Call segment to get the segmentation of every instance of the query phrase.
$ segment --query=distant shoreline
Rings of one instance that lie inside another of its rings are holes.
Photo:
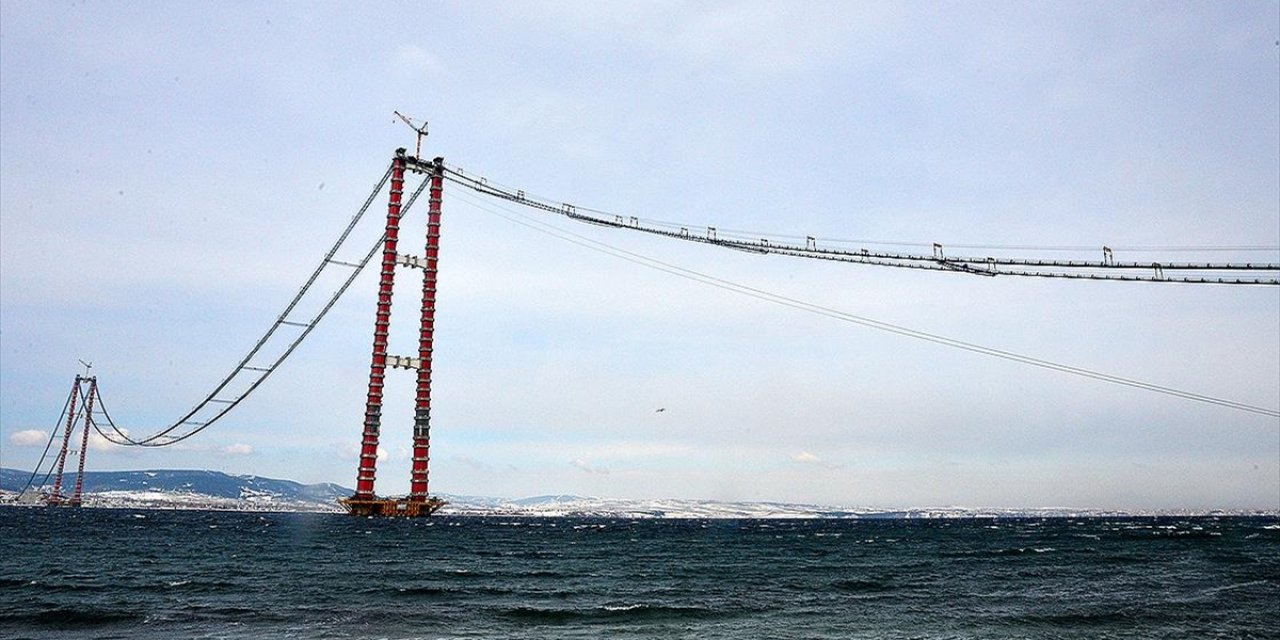
[[[1060,506],[1029,508],[950,506],[892,508],[857,505],[838,506],[774,501],[730,501],[677,498],[630,499],[556,494],[511,498],[439,494],[448,503],[438,516],[524,517],[588,517],[642,519],[892,519],[1170,517],[1280,517],[1280,508],[1148,509],[1106,509]],[[154,469],[150,470],[86,472],[83,499],[87,508],[261,512],[346,513],[337,500],[352,495],[353,489],[330,483],[305,485],[294,481],[205,470]],[[0,505],[14,505],[31,474],[15,469],[0,468]],[[30,494],[25,500],[38,507],[42,501]]]
[[[993,520],[1118,518],[1123,519],[1180,518],[1272,518],[1280,520],[1280,510],[1206,510],[1130,511],[1103,510],[967,509],[960,508],[914,509],[889,511],[843,512],[838,515],[781,513],[772,515],[657,513],[640,510],[571,510],[551,511],[504,509],[497,508],[485,510],[466,507],[454,510],[447,508],[436,515],[442,517],[553,519],[708,520]],[[246,503],[238,501],[219,504],[220,500],[210,496],[200,496],[209,499],[180,502],[136,501],[121,500],[104,503],[91,494],[85,496],[85,505],[79,509],[98,510],[171,511],[266,513],[294,513],[346,515],[339,506],[326,510],[322,505]],[[0,508],[46,509],[46,505],[16,503],[14,494],[0,495]],[[190,499],[198,497],[191,495],[182,497]]]

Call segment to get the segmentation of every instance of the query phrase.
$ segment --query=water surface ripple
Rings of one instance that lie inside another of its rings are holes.
[[[647,520],[435,517],[423,520],[356,519],[341,515],[0,508],[0,637],[27,638],[671,638],[956,639],[1069,638],[1280,638],[1280,520],[1273,518],[1115,518],[904,520]]]

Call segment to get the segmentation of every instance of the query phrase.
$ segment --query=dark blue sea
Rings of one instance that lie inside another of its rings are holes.
[[[1144,638],[1280,638],[1280,518],[1173,518],[889,520],[643,520],[432,517],[421,521],[357,519],[342,515],[22,508],[0,508],[0,638],[778,638]]]

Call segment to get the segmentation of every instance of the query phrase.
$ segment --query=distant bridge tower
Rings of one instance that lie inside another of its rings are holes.
[[[391,183],[375,318],[371,366],[355,494],[341,501],[352,515],[404,516],[408,517],[427,516],[443,506],[443,501],[429,496],[428,485],[432,359],[437,272],[444,166],[442,157],[427,162],[414,157],[407,157],[405,148],[396,149],[391,172]],[[374,491],[382,409],[383,382],[387,367],[417,370],[415,401],[411,487],[409,496],[400,498],[379,498]],[[416,357],[387,355],[392,295],[397,265],[422,269],[423,276],[418,353]],[[428,174],[430,182],[425,254],[421,257],[397,253],[405,170]]]

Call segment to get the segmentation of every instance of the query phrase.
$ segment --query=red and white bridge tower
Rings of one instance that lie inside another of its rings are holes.
[[[352,515],[369,515],[414,517],[429,515],[445,504],[442,500],[430,497],[428,491],[432,357],[444,166],[442,157],[427,162],[407,155],[404,147],[396,150],[391,172],[391,184],[378,290],[370,374],[355,495],[342,501]],[[382,409],[384,378],[388,368],[416,370],[416,383],[410,495],[400,498],[379,498],[374,491]],[[387,350],[393,289],[397,265],[421,269],[423,273],[418,352],[417,357],[388,355]],[[429,206],[424,257],[397,253],[405,171],[426,173],[429,180]]]

